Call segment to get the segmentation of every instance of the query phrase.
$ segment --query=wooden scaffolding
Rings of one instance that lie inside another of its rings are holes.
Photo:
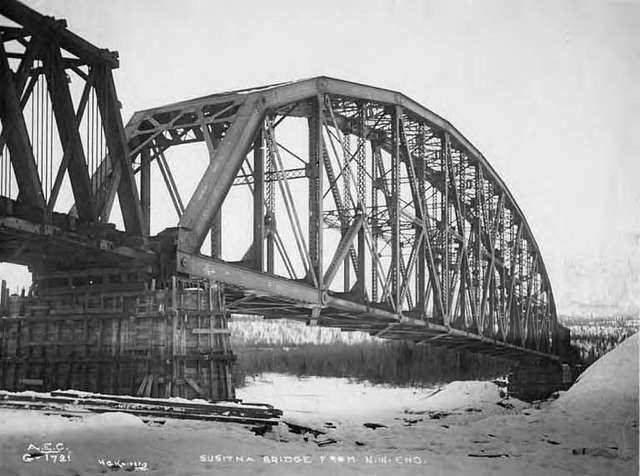
[[[203,398],[209,400],[227,400],[235,398],[231,375],[231,365],[234,359],[229,343],[228,315],[225,309],[222,285],[202,280],[188,280],[174,277],[165,282],[155,281],[143,272],[114,269],[101,269],[78,272],[60,272],[38,277],[32,296],[20,298],[20,304],[6,307],[10,312],[0,318],[0,387],[10,391],[72,389],[103,393],[163,397]]]

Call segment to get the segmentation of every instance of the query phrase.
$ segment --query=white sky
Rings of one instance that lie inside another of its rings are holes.
[[[507,184],[525,214],[539,244],[553,284],[559,312],[571,312],[579,302],[616,305],[628,311],[640,309],[640,171],[640,135],[634,129],[640,118],[640,2],[586,1],[315,1],[235,1],[115,0],[106,1],[66,0],[33,0],[26,3],[46,14],[67,19],[70,29],[99,46],[120,51],[121,65],[116,77],[125,123],[135,110],[220,91],[308,77],[322,74],[401,91],[449,120],[480,149]]]

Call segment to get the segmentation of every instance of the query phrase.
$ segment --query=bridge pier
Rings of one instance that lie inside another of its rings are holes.
[[[45,273],[36,276],[34,293],[13,309],[11,314],[0,317],[0,387],[9,391],[71,389],[111,394],[121,394],[163,398],[174,397],[226,400],[235,398],[230,369],[234,358],[229,345],[228,315],[225,309],[222,286],[214,282],[173,277],[163,281],[154,279],[146,271],[117,268]]]
[[[510,372],[508,380],[508,391],[509,395],[527,402],[549,398],[555,392],[561,390],[567,390],[573,383],[577,377],[577,372],[576,368],[568,364],[539,359],[538,360],[522,361],[515,365]]]

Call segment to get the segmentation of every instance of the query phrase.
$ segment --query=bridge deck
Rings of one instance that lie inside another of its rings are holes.
[[[240,266],[204,257],[185,256],[178,252],[178,267],[188,274],[190,269],[197,276],[207,275],[226,285],[226,307],[231,312],[263,315],[267,319],[287,318],[325,327],[339,328],[344,331],[362,331],[382,338],[406,340],[440,346],[456,350],[466,350],[517,361],[537,359],[549,361],[561,361],[560,357],[500,340],[425,320],[398,314],[381,306],[363,305],[351,299],[348,294],[321,292],[304,282],[295,282],[275,275],[249,270]],[[316,308],[316,317],[312,317]]]
[[[516,345],[441,325],[416,320],[412,323],[403,323],[395,321],[384,322],[366,315],[352,315],[346,318],[344,312],[336,309],[328,309],[323,311],[323,316],[314,323],[322,327],[338,328],[344,331],[355,331],[366,332],[372,335],[386,339],[405,340],[443,347],[453,350],[465,350],[495,357],[518,361],[529,361],[536,359],[558,362],[561,357],[544,353]],[[289,312],[282,309],[288,303],[271,301],[275,306],[282,305],[275,311],[264,310],[259,312],[267,319],[279,319],[284,318],[298,320],[314,324],[312,320],[296,312],[293,304],[289,304]],[[255,313],[255,303],[248,303],[235,306],[229,301],[231,312],[244,313]]]

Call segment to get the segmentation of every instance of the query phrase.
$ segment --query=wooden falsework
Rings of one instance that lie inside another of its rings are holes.
[[[229,348],[229,335],[221,288],[214,283],[173,279],[165,288],[151,289],[143,283],[129,283],[129,290],[108,291],[108,283],[100,282],[119,273],[105,271],[104,275],[85,276],[68,281],[60,278],[50,279],[49,283],[86,283],[75,287],[43,287],[37,297],[25,298],[20,312],[15,306],[11,315],[0,318],[0,387],[12,391],[31,389],[45,391],[68,388],[103,393],[164,397],[202,398],[210,400],[226,400],[234,398],[230,367],[234,357]]]

